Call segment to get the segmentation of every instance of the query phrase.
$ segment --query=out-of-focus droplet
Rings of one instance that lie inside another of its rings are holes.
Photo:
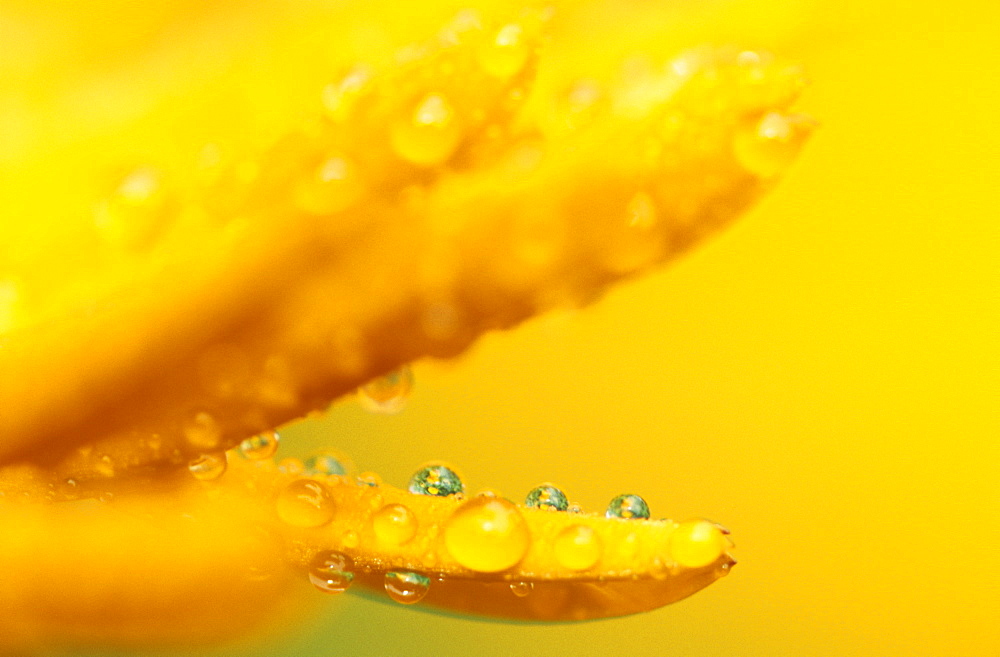
[[[432,166],[445,162],[455,151],[462,137],[461,124],[454,108],[445,96],[439,93],[429,93],[423,97],[408,111],[403,113],[391,126],[390,137],[393,148],[400,157],[417,165]]]
[[[350,206],[362,196],[362,185],[356,165],[345,157],[337,156],[329,158],[320,164],[312,171],[303,176],[295,188],[294,198],[297,207],[307,213],[317,215],[328,215],[344,210]]]
[[[542,484],[529,492],[525,500],[525,506],[532,508],[545,508],[560,511],[566,511],[569,506],[568,500],[562,490],[551,484]]]
[[[276,499],[276,510],[280,519],[291,526],[303,528],[313,528],[322,526],[329,523],[333,519],[336,509],[336,505],[330,490],[322,483],[308,479],[299,479],[288,484],[278,495]]]
[[[527,552],[530,545],[531,536],[526,522],[515,504],[503,498],[487,496],[478,496],[459,507],[448,520],[444,530],[444,542],[448,551],[462,566],[478,572],[497,572],[508,569],[518,563]]]
[[[305,474],[305,467],[303,463],[300,459],[293,457],[289,457],[281,460],[277,465],[278,471],[286,474],[297,475]]]
[[[384,586],[387,593],[392,600],[404,604],[413,604],[418,602],[426,596],[429,591],[431,582],[429,577],[418,573],[403,571],[393,571],[386,573],[384,579]]]
[[[182,431],[186,442],[194,448],[207,451],[217,449],[221,443],[221,429],[213,416],[207,412],[198,412],[184,425]]]
[[[330,475],[341,476],[350,474],[354,469],[353,462],[345,455],[335,450],[327,449],[314,454],[304,460],[304,473],[310,476],[323,475]]]
[[[516,23],[512,23],[503,26],[481,44],[477,53],[478,62],[487,73],[496,77],[506,79],[520,72],[524,67],[530,54],[530,44],[522,26]]]
[[[629,494],[623,494],[616,497],[610,502],[605,514],[609,518],[636,519],[648,519],[650,514],[648,506],[644,499],[637,495]]]
[[[0,334],[7,332],[14,326],[15,320],[15,311],[20,295],[18,287],[13,281],[7,280],[0,280]]]
[[[727,546],[726,537],[715,523],[705,520],[694,520],[680,523],[670,535],[669,540],[669,552],[674,561],[683,566],[690,568],[697,568],[705,566],[717,560]]]
[[[459,476],[450,467],[440,464],[429,464],[418,470],[412,477],[409,483],[408,489],[410,493],[445,497],[464,493],[464,485]]]
[[[202,455],[190,461],[188,467],[191,474],[197,479],[203,481],[209,481],[216,480],[224,474],[227,468],[227,458],[225,452],[215,452]]]
[[[591,527],[584,525],[573,525],[561,531],[557,536],[553,545],[553,549],[556,560],[561,566],[570,570],[579,571],[590,569],[597,564],[603,554],[603,544],[599,536]]]
[[[357,102],[370,87],[371,81],[371,74],[367,69],[359,66],[351,69],[339,80],[326,86],[323,91],[323,104],[329,118],[336,122],[345,122],[350,118]]]
[[[373,516],[372,520],[374,533],[377,539],[381,543],[392,546],[400,545],[409,541],[416,535],[418,524],[417,516],[407,507],[401,504],[389,504],[378,510]]]
[[[349,530],[342,535],[341,542],[344,547],[348,549],[355,549],[360,543],[360,538],[357,532]]]
[[[240,453],[248,459],[255,460],[261,460],[271,458],[276,452],[279,445],[280,437],[278,433],[273,431],[267,431],[244,440],[240,443],[239,448]]]
[[[382,482],[381,476],[373,472],[364,472],[359,474],[356,479],[359,484],[371,487],[376,487],[381,486]]]
[[[310,564],[309,573],[309,579],[316,588],[326,593],[343,593],[351,584],[354,578],[353,561],[348,555],[335,551],[325,551],[317,554]]]
[[[521,581],[519,582],[514,582],[510,583],[510,590],[516,597],[522,598],[528,596],[532,591],[535,585],[531,582],[527,582]]]
[[[96,208],[94,222],[102,238],[116,247],[130,249],[142,249],[148,247],[152,241],[163,229],[169,214],[169,198],[160,172],[150,167],[141,167],[126,176],[112,194]]]
[[[772,178],[784,172],[791,164],[798,154],[806,139],[815,127],[815,122],[810,118],[800,115],[788,115],[777,112],[770,112],[758,120],[748,124],[739,130],[734,137],[733,146],[735,155],[740,164],[751,173],[765,179]]]
[[[414,376],[412,370],[407,364],[403,367],[371,381],[358,388],[358,399],[363,408],[371,412],[385,414],[397,414],[405,408],[408,399],[414,385]]]
[[[574,83],[563,93],[553,98],[548,112],[543,118],[545,132],[555,135],[565,135],[581,129],[592,123],[605,104],[604,92],[598,82],[591,80],[581,80]]]

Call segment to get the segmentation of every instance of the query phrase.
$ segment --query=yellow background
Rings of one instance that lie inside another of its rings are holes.
[[[210,654],[409,656],[609,655],[709,657],[809,657],[840,656],[997,657],[1000,653],[1000,480],[998,204],[1000,185],[1000,58],[995,41],[1000,9],[993,2],[745,2],[657,4],[644,2],[567,11],[573,29],[593,32],[592,48],[601,48],[602,28],[634,22],[636,49],[651,38],[676,40],[678,49],[705,41],[768,49],[805,65],[813,82],[800,105],[823,124],[783,183],[737,226],[668,270],[622,286],[590,309],[533,321],[512,334],[490,335],[457,364],[417,363],[417,386],[406,412],[396,417],[369,416],[351,402],[339,403],[327,417],[287,429],[283,451],[290,456],[324,444],[338,447],[400,486],[422,461],[441,458],[459,465],[470,488],[494,488],[516,499],[542,480],[556,481],[589,510],[599,510],[618,492],[644,495],[656,516],[711,518],[732,528],[740,561],[731,576],[685,602],[640,616],[578,625],[512,625],[449,617],[353,597],[327,601],[320,615],[297,627]]]

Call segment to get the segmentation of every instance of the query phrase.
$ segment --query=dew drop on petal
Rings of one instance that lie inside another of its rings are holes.
[[[316,588],[326,593],[342,593],[350,586],[354,578],[353,565],[352,559],[348,555],[335,551],[325,551],[317,554],[309,566],[309,579]]]
[[[207,412],[198,412],[184,424],[182,431],[186,442],[193,447],[205,450],[212,450],[218,448],[221,442],[221,429],[213,416]]]
[[[814,121],[808,117],[797,115],[788,115],[777,112],[770,112],[757,121],[741,128],[734,137],[733,149],[739,163],[751,173],[765,179],[774,177],[784,172],[793,162],[815,125]]]
[[[514,582],[510,583],[510,590],[516,597],[522,598],[528,596],[532,591],[535,585],[531,582],[527,582],[521,581],[519,582]]]
[[[349,458],[339,452],[332,450],[324,450],[310,456],[303,462],[305,474],[310,476],[323,475],[333,475],[340,476],[350,474],[354,469],[353,464]]]
[[[464,485],[458,475],[449,467],[439,464],[431,464],[423,467],[414,474],[409,483],[408,489],[410,493],[443,497],[464,494]]]
[[[430,578],[422,574],[405,571],[389,571],[384,578],[384,587],[389,597],[393,600],[402,604],[413,604],[418,602],[426,596],[429,591],[431,582]]]
[[[499,78],[508,78],[523,70],[531,50],[522,26],[516,23],[511,23],[502,27],[480,45],[477,55],[478,62],[487,73]]]
[[[360,538],[357,532],[348,529],[343,535],[341,541],[343,546],[348,549],[355,549],[360,543]]]
[[[371,78],[370,72],[365,68],[358,66],[350,70],[339,80],[328,85],[324,88],[322,98],[324,107],[330,119],[336,122],[343,122],[349,119],[358,100],[370,86]]]
[[[706,520],[693,520],[680,523],[670,535],[669,542],[669,552],[674,561],[683,566],[690,568],[697,568],[705,566],[717,560],[727,547],[728,543],[725,536],[716,524]]]
[[[329,523],[333,518],[337,506],[330,491],[323,483],[308,479],[299,479],[288,484],[278,495],[276,499],[276,510],[280,519],[291,526],[303,528],[315,528]]]
[[[276,452],[279,445],[280,437],[278,433],[273,431],[267,431],[244,440],[240,443],[239,448],[240,453],[245,457],[252,460],[261,460],[271,458]]]
[[[224,474],[227,468],[227,457],[225,452],[214,452],[212,453],[204,454],[190,461],[188,465],[189,472],[197,479],[203,481],[209,481],[216,480]]]
[[[445,96],[439,93],[429,93],[420,99],[409,111],[405,112],[392,124],[390,137],[393,148],[400,157],[414,164],[425,166],[441,164],[449,158],[458,146],[462,136],[462,130],[454,108]]]
[[[381,508],[374,514],[372,519],[374,534],[379,542],[387,545],[398,546],[411,540],[417,534],[418,522],[416,515],[407,507],[401,504],[390,504]]]
[[[501,497],[478,496],[461,505],[448,520],[444,529],[444,543],[451,556],[463,566],[478,572],[497,572],[508,569],[518,563],[528,551],[531,538],[527,523],[515,504]]]
[[[566,511],[569,507],[569,503],[564,493],[558,488],[550,484],[542,484],[529,492],[525,500],[525,506],[532,508],[546,508],[558,511]]]
[[[557,536],[553,545],[553,549],[556,560],[561,566],[570,570],[579,571],[590,569],[600,560],[603,552],[603,545],[601,539],[591,527],[584,525],[573,525],[562,530]]]
[[[624,494],[616,497],[610,502],[605,514],[606,518],[637,519],[648,519],[650,515],[649,509],[647,504],[640,496],[631,494]]]
[[[412,370],[407,364],[398,369],[363,385],[358,390],[358,398],[362,407],[371,412],[385,414],[396,414],[403,410],[406,404],[414,385],[414,376]]]

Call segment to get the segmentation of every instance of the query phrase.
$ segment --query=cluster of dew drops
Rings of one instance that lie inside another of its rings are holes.
[[[276,498],[276,511],[282,520],[296,527],[319,527],[333,520],[334,506],[329,492],[319,481],[298,479],[287,486]],[[396,414],[405,407],[415,381],[410,366],[404,366],[358,388],[358,400],[363,408],[375,413]],[[571,570],[585,570],[595,565],[601,556],[600,540],[592,529],[584,525],[573,525],[556,537],[554,552],[559,564]],[[350,556],[342,552],[327,549],[313,558],[308,571],[309,580],[320,591],[333,594],[345,592],[354,580],[356,569]],[[455,471],[443,464],[427,464],[412,475],[407,489],[411,494],[463,498],[466,486]],[[400,545],[415,537],[418,522],[413,511],[401,504],[389,504],[377,511],[372,518],[373,529],[381,543]],[[384,588],[390,599],[403,604],[414,604],[423,599],[431,589],[431,577],[418,572],[394,570],[384,574]],[[563,490],[546,482],[532,489],[524,500],[524,507],[582,514],[581,506],[571,503]],[[451,549],[458,561],[476,570],[495,572],[515,564],[525,552],[518,545],[511,545],[499,562],[479,564],[475,544],[463,546],[461,539]],[[350,470],[343,457],[331,450],[311,456],[301,463],[300,473],[307,476],[322,475],[346,476]],[[271,459],[277,451],[280,438],[278,432],[268,431],[242,441],[234,452],[249,461]],[[621,494],[611,500],[605,512],[607,518],[646,520],[651,516],[647,503],[636,494]],[[201,481],[215,481],[227,470],[227,453],[203,454],[189,463],[190,475]],[[489,492],[476,496],[483,504],[498,503],[501,513],[518,514],[515,505]],[[518,581],[509,584],[513,596],[524,597],[533,591],[534,583]],[[374,487],[380,483],[376,474],[365,473],[357,477],[358,483]],[[356,533],[349,530],[342,539],[346,547],[356,547],[359,541]],[[458,509],[453,520],[467,511],[470,516],[478,510],[477,504]]]

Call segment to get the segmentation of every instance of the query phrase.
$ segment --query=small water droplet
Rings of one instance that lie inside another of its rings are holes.
[[[360,538],[357,532],[348,529],[343,535],[341,541],[343,546],[348,549],[352,549],[357,548],[360,543]]]
[[[361,386],[358,390],[360,402],[363,408],[371,412],[385,414],[396,414],[403,410],[414,385],[414,376],[412,370],[407,364],[398,369]]]
[[[640,496],[632,494],[623,494],[616,497],[610,502],[605,514],[606,518],[639,519],[649,519],[650,513],[647,503]]]
[[[534,587],[534,583],[521,581],[522,582],[514,582],[510,583],[510,589],[513,594],[518,597],[521,598],[528,596],[532,591]]]
[[[326,593],[342,593],[350,586],[354,578],[353,561],[348,555],[335,551],[325,551],[317,554],[311,563],[309,571],[309,579],[316,588]]]
[[[120,183],[115,191],[96,208],[94,223],[102,238],[108,243],[120,248],[139,249],[147,248],[164,227],[169,213],[170,203],[160,172],[150,167],[141,167],[128,174]]]
[[[591,527],[584,525],[573,525],[562,530],[557,536],[553,545],[553,549],[556,560],[562,567],[575,571],[580,571],[592,568],[601,558],[603,551],[603,544],[599,536]]]
[[[453,495],[464,494],[464,486],[459,476],[449,467],[439,464],[430,464],[423,467],[414,474],[409,483],[408,489],[410,493],[445,497]]]
[[[670,535],[669,540],[669,552],[674,561],[687,568],[699,568],[715,562],[727,547],[726,537],[713,522],[705,520],[693,520],[680,523]]]
[[[326,86],[323,90],[323,104],[329,117],[336,122],[343,122],[349,119],[358,100],[370,86],[371,74],[366,68],[358,66],[351,69],[339,80]]]
[[[197,479],[203,481],[209,481],[216,480],[224,474],[227,468],[227,458],[225,452],[215,452],[202,455],[190,461],[188,465],[189,472]]]
[[[448,551],[462,566],[478,572],[497,572],[508,569],[518,563],[528,551],[531,538],[527,523],[515,504],[503,498],[483,496],[474,498],[460,506],[448,520],[444,530],[444,542]]]
[[[529,492],[525,500],[525,506],[533,508],[546,508],[558,511],[566,511],[569,507],[568,501],[564,493],[557,487],[551,484],[542,484]]]
[[[394,149],[399,156],[417,165],[430,166],[443,163],[450,157],[457,147],[462,137],[462,129],[453,107],[444,95],[437,93],[429,93],[420,99],[409,112],[405,113],[392,125],[390,137]]]
[[[400,545],[409,541],[416,535],[418,524],[417,516],[407,507],[401,504],[391,504],[383,507],[375,513],[372,519],[375,536],[379,542],[393,546]]]
[[[527,37],[522,26],[516,23],[510,23],[502,27],[480,45],[477,54],[478,62],[487,73],[499,78],[509,78],[522,70],[527,62],[530,52],[530,48]]]
[[[772,178],[785,171],[791,165],[816,123],[808,117],[797,115],[788,115],[777,112],[770,112],[754,123],[745,126],[734,135],[733,149],[737,159],[743,167],[753,174],[762,178]]]
[[[207,451],[216,449],[220,446],[221,438],[221,430],[215,419],[210,413],[202,411],[195,414],[185,425],[182,431],[188,444],[198,449]]]
[[[314,215],[329,215],[346,209],[362,196],[363,188],[357,168],[353,162],[344,157],[335,156],[327,159],[306,175],[302,176],[295,188],[294,197],[296,205],[299,209]]]
[[[324,450],[311,456],[304,461],[304,471],[308,476],[325,475],[335,475],[342,476],[351,473],[354,469],[353,464],[348,457],[334,450]]]
[[[356,479],[359,484],[371,487],[379,487],[382,483],[381,476],[373,472],[364,472],[359,474]]]
[[[271,458],[276,452],[279,445],[280,437],[278,433],[273,431],[267,431],[244,440],[240,443],[239,448],[240,453],[247,458],[253,460],[261,460]]]
[[[387,593],[392,600],[404,604],[413,604],[418,602],[426,596],[429,591],[431,582],[429,577],[418,573],[403,571],[392,571],[385,574],[384,586]]]
[[[336,505],[330,490],[320,482],[308,479],[299,479],[288,484],[278,495],[276,499],[276,510],[280,519],[291,526],[303,528],[315,528],[329,523],[333,518],[336,509]]]
[[[300,475],[305,474],[305,467],[303,463],[300,459],[293,457],[288,457],[283,459],[278,463],[277,468],[282,473],[294,475]]]

